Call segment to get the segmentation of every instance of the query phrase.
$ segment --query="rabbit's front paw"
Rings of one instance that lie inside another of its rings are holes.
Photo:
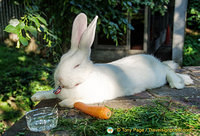
[[[62,101],[58,104],[62,107],[64,107],[73,108],[74,106],[75,101],[74,100],[66,99]]]
[[[31,98],[32,101],[40,101],[45,99],[46,98],[44,92],[38,92],[34,94]]]

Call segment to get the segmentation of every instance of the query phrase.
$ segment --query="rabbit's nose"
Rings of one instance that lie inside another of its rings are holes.
[[[70,88],[70,86],[66,85],[63,84],[63,79],[61,78],[58,79],[59,83],[59,86],[62,88]]]

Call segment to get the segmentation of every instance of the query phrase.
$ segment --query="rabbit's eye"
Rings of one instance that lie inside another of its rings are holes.
[[[80,66],[80,64],[78,64],[74,66],[74,69]]]

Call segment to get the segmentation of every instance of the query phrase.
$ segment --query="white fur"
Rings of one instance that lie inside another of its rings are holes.
[[[93,42],[96,28],[97,15],[88,27],[86,29],[84,22],[87,23],[85,14],[81,13],[76,18],[73,24],[71,50],[70,48],[69,52],[63,55],[59,64],[55,71],[54,77],[55,83],[55,87],[61,86],[62,88],[61,92],[57,95],[53,94],[52,90],[44,92],[39,92],[33,95],[32,98],[33,101],[52,98],[58,98],[62,100],[59,104],[64,107],[73,107],[74,103],[80,101],[88,104],[100,102],[107,100],[113,99],[120,96],[125,96],[134,94],[143,91],[147,89],[151,89],[159,87],[164,85],[168,80],[170,87],[180,89],[184,87],[184,81],[186,84],[193,83],[189,76],[183,76],[188,78],[184,78],[181,74],[177,75],[172,69],[178,66],[172,62],[165,62],[165,64],[161,62],[153,56],[141,54],[142,55],[134,55],[127,57],[121,59],[110,63],[104,64],[93,64],[89,58],[91,49],[90,48]],[[80,24],[85,27],[82,30]],[[78,21],[82,21],[82,23],[76,22]]]
[[[165,61],[161,62],[167,65],[173,70],[174,70],[178,69],[179,65],[173,61]]]

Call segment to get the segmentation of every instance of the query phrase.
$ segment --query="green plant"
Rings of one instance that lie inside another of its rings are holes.
[[[196,31],[200,31],[200,1],[198,0],[189,0],[188,3],[187,18],[187,27]]]
[[[199,31],[200,33],[200,1],[198,0],[189,0],[188,2],[187,19],[187,28],[190,28],[187,30],[189,30],[185,37],[184,49],[183,56],[183,65],[185,66],[189,66],[193,65],[194,66],[199,66],[200,62],[200,36]]]
[[[58,46],[58,49],[54,49],[58,52],[62,51],[60,52],[66,51],[66,46],[69,47],[70,41],[71,28],[72,22],[74,18],[78,13],[82,12],[86,13],[89,18],[89,22],[96,15],[100,16],[99,17],[98,25],[97,30],[103,30],[103,32],[107,38],[111,38],[115,43],[117,45],[118,45],[122,35],[126,35],[127,27],[130,29],[135,29],[129,23],[127,18],[133,13],[137,13],[142,7],[147,6],[151,8],[153,12],[160,12],[163,16],[166,11],[169,0],[118,0],[109,0],[105,1],[101,0],[96,0],[92,2],[89,0],[79,1],[81,0],[62,0],[58,1],[50,0],[47,2],[43,0],[39,0],[35,1],[27,0],[17,2],[25,5],[25,15],[19,20],[19,24],[15,27],[15,26],[8,25],[5,29],[5,31],[15,33],[18,35],[19,38],[18,47],[20,42],[24,45],[27,45],[30,38],[29,33],[36,37],[38,32],[42,32],[43,38],[47,43],[48,46],[55,45],[53,46]],[[41,16],[46,16],[45,19]]]
[[[195,35],[197,36],[187,34],[185,38],[184,48],[183,61],[183,65],[186,66],[199,66],[200,62],[200,35]]]
[[[64,5],[59,8],[58,7],[60,6],[48,7],[52,9],[44,8],[49,3],[42,2],[38,5],[43,5],[43,9],[48,9],[44,12],[51,16],[50,17],[50,21],[53,26],[58,30],[60,30],[65,37],[66,38],[70,38],[69,32],[66,32],[66,30],[71,30],[71,26],[65,27],[67,26],[63,25],[59,25],[62,23],[63,24],[63,19],[66,23],[72,24],[72,22],[74,18],[78,13],[83,12],[89,17],[89,22],[95,15],[99,15],[98,24],[97,31],[98,31],[102,30],[107,39],[109,38],[113,40],[117,46],[119,44],[120,38],[121,36],[126,34],[127,28],[128,26],[128,28],[133,30],[134,29],[130,23],[128,21],[128,16],[131,16],[132,13],[137,13],[141,8],[145,6],[149,6],[152,10],[154,12],[159,12],[163,15],[166,11],[166,6],[169,2],[169,0],[141,0],[143,1],[137,0],[122,0],[124,1],[118,0],[120,1],[114,0],[109,0],[105,1],[101,0],[96,0],[92,2],[89,0],[79,1],[81,0],[76,0],[62,1],[62,0],[58,2],[52,1],[51,2],[52,5]],[[55,7],[58,12],[52,12]],[[66,43],[69,43],[70,39],[66,39]],[[70,21],[66,21],[67,19]]]
[[[0,120],[0,134],[2,134],[7,128],[7,127],[2,120],[1,122]]]
[[[53,75],[53,66],[47,61],[39,57],[40,56],[28,55],[26,54],[23,49],[9,48],[1,44],[0,47],[0,76],[1,74],[0,83],[0,88],[1,92],[0,97],[0,129],[0,134],[12,125],[16,121],[24,115],[24,111],[28,111],[34,107],[36,103],[33,103],[30,98],[34,93],[38,91],[49,90],[52,88],[53,84],[52,73]],[[9,123],[11,125],[5,125]]]
[[[38,33],[43,34],[43,39],[47,44],[48,48],[52,46],[52,40],[58,41],[58,37],[55,35],[53,35],[51,31],[47,28],[48,26],[47,22],[46,21],[39,13],[38,7],[36,6],[30,6],[30,5],[25,8],[25,15],[19,20],[17,19],[13,20],[13,24],[11,24],[7,25],[4,31],[11,33],[17,34],[17,35],[19,39],[17,43],[17,47],[19,48],[20,47],[20,43],[25,46],[29,45],[28,44],[28,42],[31,38],[31,37],[32,36],[36,38],[37,40],[38,36]]]

